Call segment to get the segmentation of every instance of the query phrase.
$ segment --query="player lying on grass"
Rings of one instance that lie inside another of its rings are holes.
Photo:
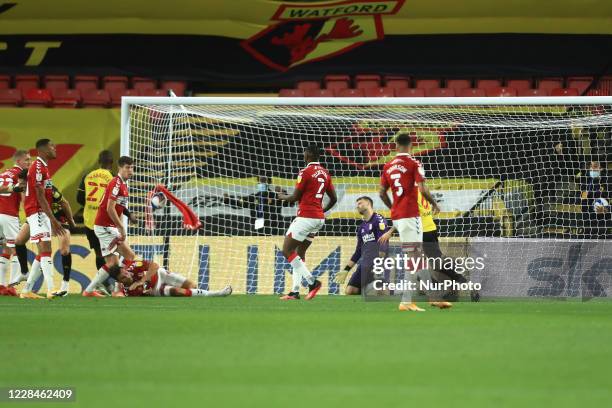
[[[137,260],[126,267],[122,265],[115,265],[109,268],[108,274],[119,282],[124,285],[126,296],[132,297],[137,296],[166,296],[189,297],[195,296],[216,297],[222,297],[229,296],[232,292],[232,287],[228,285],[219,291],[215,291],[198,289],[196,284],[183,276],[166,270],[153,261],[143,261]]]

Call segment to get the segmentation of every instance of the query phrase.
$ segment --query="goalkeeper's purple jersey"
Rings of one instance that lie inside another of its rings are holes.
[[[370,242],[377,242],[380,237],[389,229],[387,222],[383,216],[375,212],[370,219],[362,222],[357,231],[357,244],[356,249],[351,259],[354,262],[358,262],[361,257],[363,245]],[[379,248],[379,252],[386,252],[388,248],[388,242]]]

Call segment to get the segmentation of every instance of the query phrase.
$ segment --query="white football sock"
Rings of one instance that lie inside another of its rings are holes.
[[[53,277],[53,270],[51,258],[50,256],[42,256],[40,263],[45,282],[46,282],[47,290],[48,293],[54,292],[55,289]]]
[[[293,282],[294,288],[297,283],[298,290],[293,290],[298,292],[301,285],[301,278],[303,278],[307,281],[309,285],[313,284],[315,280],[314,278],[299,255],[296,255],[290,263],[293,269],[293,274],[294,278]]]
[[[66,281],[62,280],[61,287],[60,291],[61,290],[63,292],[68,292],[69,288],[69,281]]]
[[[218,290],[216,291],[200,289],[190,289],[191,293],[191,296],[215,297],[219,297],[228,295],[226,289]],[[169,287],[164,288],[168,290]]]
[[[412,288],[416,289],[416,273],[411,273],[414,272],[414,265],[409,261],[409,266],[404,272],[404,280],[406,283],[406,289],[402,292],[401,303],[412,303],[412,295],[414,290],[410,289]],[[415,256],[416,250],[414,246],[410,245],[405,245],[402,249],[403,254],[408,256],[410,260]]]
[[[0,286],[7,286],[7,282],[6,273],[8,268],[9,260],[3,256],[0,256]]]
[[[106,266],[102,266],[98,271],[95,277],[91,280],[90,284],[86,287],[85,291],[87,292],[91,292],[95,290],[99,285],[107,279],[109,278],[109,274],[107,272],[104,268]]]
[[[29,275],[25,286],[22,292],[23,293],[27,293],[31,291],[34,285],[42,273],[40,262],[38,259],[35,259],[32,264],[31,270]]]
[[[17,255],[13,255],[13,256],[10,263],[11,269],[11,273],[10,282],[16,282],[19,280],[21,273],[21,269],[18,257]]]

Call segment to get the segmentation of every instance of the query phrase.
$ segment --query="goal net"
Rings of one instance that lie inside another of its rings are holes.
[[[321,163],[330,171],[339,199],[307,254],[306,265],[323,283],[322,293],[341,294],[344,288],[332,281],[336,273],[343,269],[356,247],[356,229],[361,220],[355,209],[356,198],[367,196],[373,200],[375,212],[390,217],[378,194],[381,167],[395,155],[394,137],[405,132],[412,137],[412,155],[423,164],[428,185],[442,210],[435,218],[443,252],[453,257],[482,255],[486,267],[464,273],[482,284],[482,293],[491,296],[598,297],[612,293],[610,247],[611,221],[609,189],[606,168],[611,156],[612,97],[564,98],[425,98],[421,99],[183,98],[124,98],[122,110],[122,152],[136,159],[135,177],[129,182],[131,211],[147,215],[147,221],[129,227],[129,242],[136,252],[196,281],[200,287],[217,289],[230,282],[237,293],[276,294],[289,291],[291,267],[281,254],[283,236],[297,210],[277,198],[279,191],[293,191],[298,171],[305,166],[302,155],[307,145],[318,144],[324,151]],[[184,228],[181,212],[171,204],[152,211],[149,198],[156,185],[163,185],[197,214],[203,225],[196,231]],[[389,253],[399,250],[398,238],[393,239]]]

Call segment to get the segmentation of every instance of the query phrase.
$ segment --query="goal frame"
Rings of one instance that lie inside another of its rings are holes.
[[[129,110],[131,105],[188,105],[192,104],[207,105],[260,105],[289,106],[386,106],[395,105],[418,106],[482,106],[487,105],[506,106],[519,105],[523,106],[532,105],[585,105],[612,104],[612,96],[583,96],[571,97],[567,96],[553,97],[451,97],[433,98],[421,97],[415,98],[393,97],[387,98],[381,97],[377,98],[353,97],[346,98],[338,97],[244,97],[140,97],[129,96],[122,97],[121,108],[121,130],[120,151],[121,155],[129,155]]]

